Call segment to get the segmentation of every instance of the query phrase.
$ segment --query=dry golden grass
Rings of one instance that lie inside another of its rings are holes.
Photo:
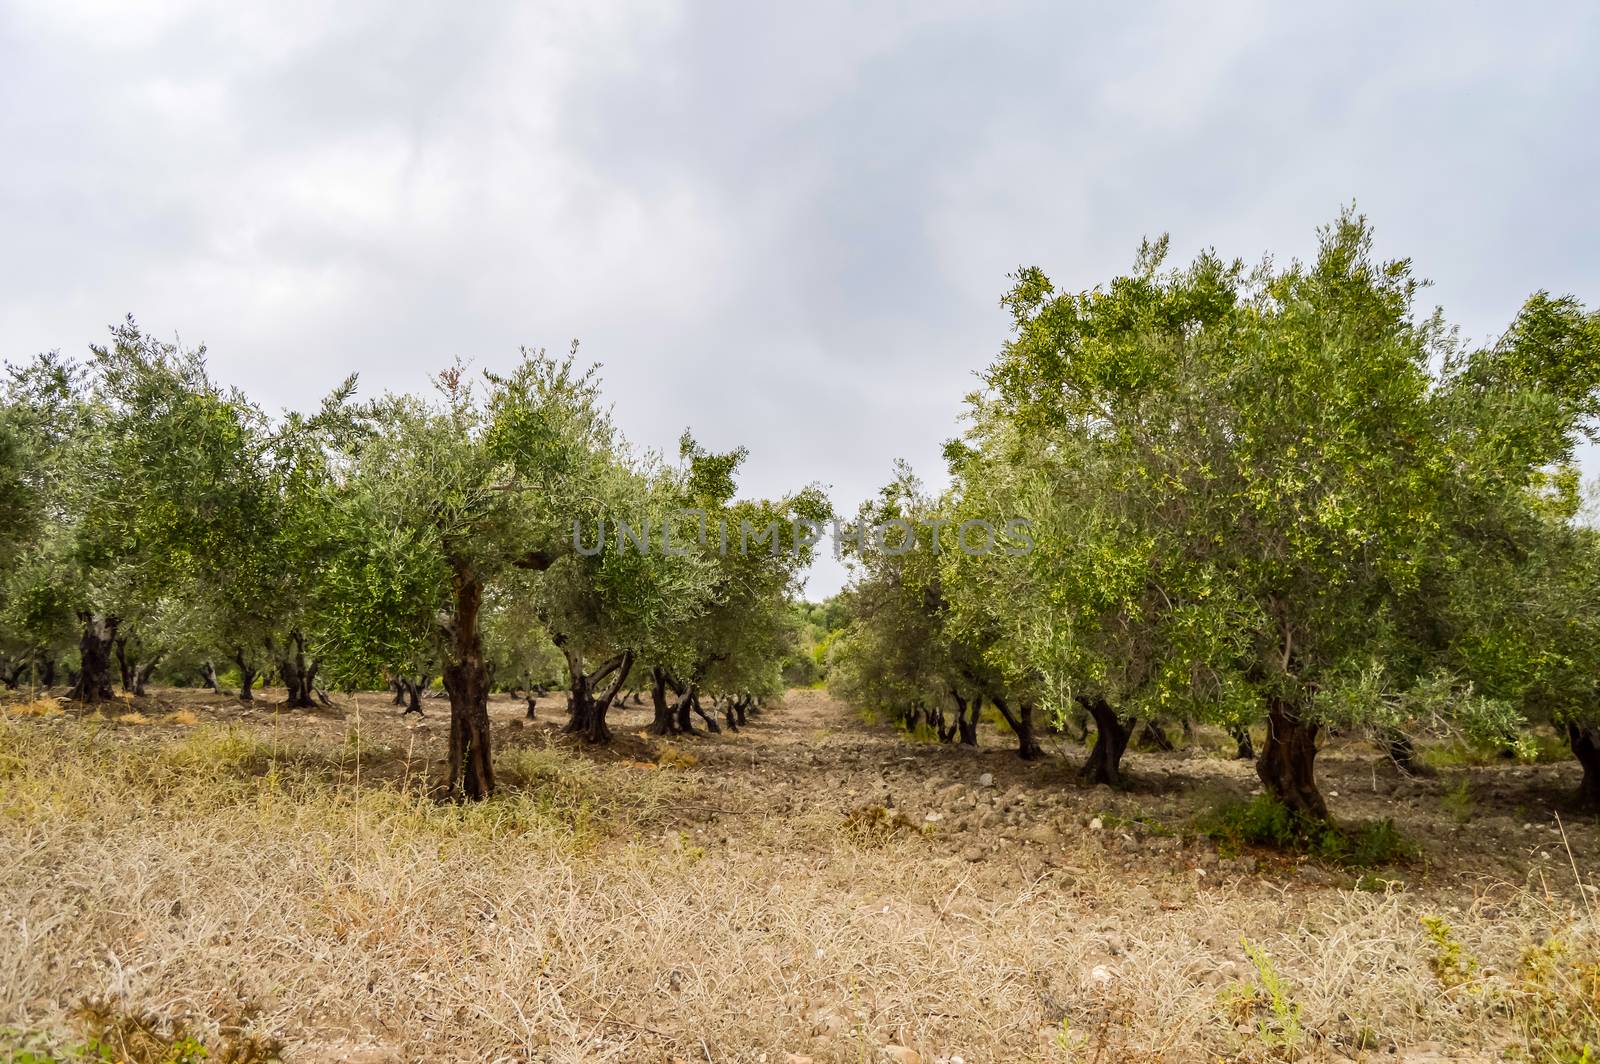
[[[3,708],[3,715],[20,718],[38,718],[59,717],[65,714],[59,701],[53,697],[44,696],[38,698],[6,704]]]
[[[1345,1059],[1448,1048],[1443,1058],[1560,1060],[1553,1039],[1565,1031],[1600,1043],[1600,933],[1562,859],[1511,883],[1476,877],[1377,893],[1283,876],[1196,872],[1204,843],[1186,837],[1160,853],[1130,852],[1114,832],[1065,831],[1103,801],[1101,792],[1072,793],[1040,815],[1063,829],[1056,842],[1002,840],[976,855],[940,821],[925,821],[903,788],[894,814],[877,814],[816,772],[815,758],[870,778],[914,749],[851,724],[846,709],[802,692],[738,736],[700,741],[696,759],[660,757],[678,770],[641,771],[636,757],[601,764],[520,731],[497,752],[502,795],[478,806],[432,802],[443,736],[385,719],[326,721],[284,716],[236,726],[125,729],[92,718],[0,720],[0,1028],[63,1032],[85,998],[208,1034],[239,1017],[293,1061],[783,1061],[789,1052],[824,1061],[877,1061],[885,1045],[911,1046],[926,1062]]]

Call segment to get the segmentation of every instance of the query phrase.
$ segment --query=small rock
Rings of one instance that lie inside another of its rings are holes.
[[[975,846],[964,849],[961,855],[962,859],[969,862],[978,862],[984,860],[986,856],[982,848]]]
[[[994,786],[994,777],[992,773],[986,772],[979,776],[978,781],[979,786],[985,788]]]
[[[1091,819],[1088,824],[1089,830],[1098,832],[1104,830],[1104,824],[1102,818],[1097,816]]]
[[[925,815],[924,820],[930,823],[936,823],[943,820],[943,814],[936,812],[930,812]]]

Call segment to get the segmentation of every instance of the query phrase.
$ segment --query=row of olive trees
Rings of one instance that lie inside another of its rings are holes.
[[[726,551],[715,537],[696,535],[695,510],[708,522],[822,520],[829,507],[815,488],[773,502],[735,499],[735,476],[745,453],[709,454],[685,434],[676,464],[632,450],[609,420],[593,369],[526,349],[510,372],[473,377],[457,366],[439,375],[434,393],[357,401],[352,377],[311,413],[273,417],[209,377],[203,353],[157,341],[128,320],[81,364],[52,355],[10,369],[0,423],[0,562],[0,664],[13,684],[24,670],[49,684],[60,663],[71,667],[71,697],[90,704],[112,697],[116,668],[129,689],[140,690],[161,661],[199,663],[214,684],[213,658],[233,663],[246,700],[258,675],[271,670],[285,686],[290,706],[313,706],[327,687],[374,687],[403,676],[420,685],[440,673],[451,706],[450,791],[478,799],[494,790],[487,701],[495,674],[529,687],[559,662],[570,694],[570,730],[599,743],[610,738],[606,714],[621,692],[647,674],[656,694],[658,732],[687,731],[701,693],[731,699],[741,712],[775,692],[795,632],[789,598],[813,548],[785,540],[781,550]],[[626,536],[650,528],[649,550]],[[674,525],[675,547],[663,550],[662,530]]]
[[[1583,764],[1582,803],[1600,808],[1600,533],[1582,521],[1574,452],[1600,414],[1600,319],[1572,300],[1535,294],[1498,342],[1470,348],[1437,315],[1418,316],[1410,263],[1375,261],[1365,220],[1347,215],[1324,231],[1313,263],[1247,269],[1205,254],[1186,269],[1164,270],[1165,242],[1143,248],[1133,273],[1085,293],[1059,292],[1038,269],[1022,270],[1006,299],[1015,331],[969,401],[965,436],[947,447],[953,485],[930,499],[902,472],[870,509],[875,518],[911,518],[921,542],[910,553],[868,544],[850,597],[857,620],[837,645],[834,678],[848,694],[903,708],[944,699],[962,714],[978,698],[996,705],[1018,735],[1022,757],[1038,756],[1034,717],[1093,719],[1098,736],[1082,772],[1087,781],[1114,783],[1133,728],[1158,717],[1209,720],[1245,737],[1250,724],[1266,726],[1256,768],[1266,789],[1301,815],[1328,815],[1313,772],[1320,729],[1362,730],[1403,750],[1405,730],[1427,725],[1511,744],[1528,721],[1554,724]],[[953,533],[963,520],[1027,518],[1026,543],[978,557],[957,549]]]

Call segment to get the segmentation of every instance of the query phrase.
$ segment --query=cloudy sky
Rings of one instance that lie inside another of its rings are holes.
[[[850,509],[904,456],[934,483],[965,392],[1006,335],[997,300],[1018,264],[1040,264],[1061,284],[1086,288],[1127,267],[1141,237],[1170,231],[1176,254],[1307,255],[1318,226],[1352,200],[1375,221],[1382,252],[1412,256],[1450,317],[1472,338],[1493,337],[1533,288],[1600,297],[1600,6],[1548,4],[1527,15],[1508,4],[1208,5],[630,3],[148,3],[0,0],[0,357],[82,350],[128,311],[157,332],[208,345],[216,373],[274,407],[309,405],[350,370],[361,372],[364,392],[417,388],[458,354],[488,368],[508,365],[521,344],[562,349],[576,336],[602,370],[618,419],[634,442],[668,450],[686,426],[711,447],[751,446],[745,490],[772,494],[818,480]],[[843,571],[823,563],[809,582],[813,598],[837,588]]]

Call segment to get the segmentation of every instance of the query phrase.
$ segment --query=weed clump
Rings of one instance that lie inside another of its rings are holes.
[[[847,837],[859,844],[873,846],[886,844],[899,833],[916,833],[918,829],[905,814],[878,804],[869,804],[853,810],[845,816],[843,830]]]
[[[1589,1064],[1600,1059],[1600,957],[1591,950],[1585,951],[1569,939],[1553,936],[1540,945],[1526,949],[1519,965],[1512,993],[1516,1021],[1529,1045],[1540,1047],[1532,1059],[1543,1064]]]
[[[1414,860],[1417,848],[1402,835],[1389,818],[1349,826],[1307,817],[1264,794],[1246,802],[1227,803],[1202,816],[1197,825],[1201,833],[1218,843],[1221,848],[1236,851],[1247,845],[1306,855],[1345,868],[1370,868]]]
[[[1262,1045],[1285,1059],[1298,1059],[1307,1036],[1301,1020],[1301,1006],[1291,995],[1287,984],[1265,949],[1247,939],[1242,939],[1241,943],[1247,958],[1254,969],[1255,978],[1240,981],[1222,992],[1221,1000],[1235,1024],[1254,1029],[1254,1036]]]
[[[124,1011],[105,1001],[88,998],[70,1014],[76,1037],[63,1041],[42,1034],[26,1035],[0,1030],[0,1053],[13,1064],[65,1064],[70,1061],[113,1061],[130,1064],[280,1064],[283,1047],[279,1041],[247,1033],[241,1026],[223,1025],[214,1038],[180,1021],[169,1023],[150,1013]]]

